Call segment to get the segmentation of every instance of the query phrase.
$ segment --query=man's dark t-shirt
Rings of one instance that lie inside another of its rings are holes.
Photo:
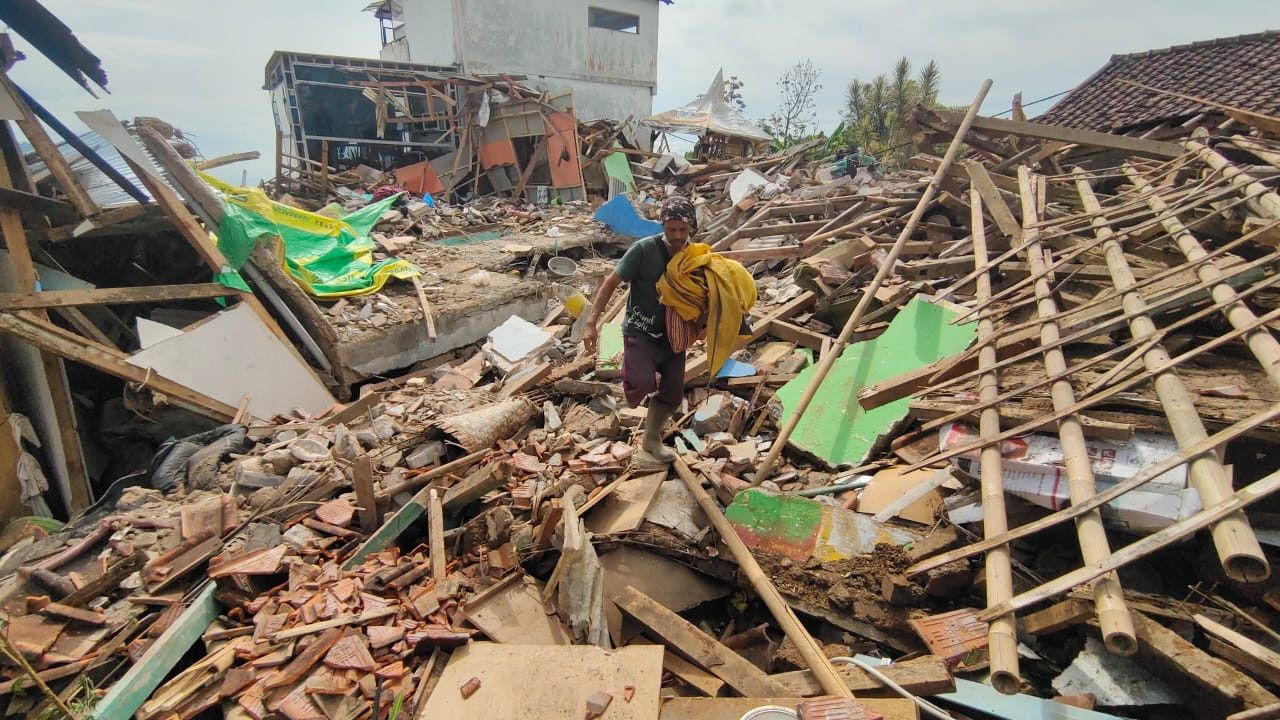
[[[621,279],[630,285],[626,314],[622,327],[623,334],[631,336],[646,336],[657,339],[665,338],[665,313],[659,302],[656,282],[664,273],[671,256],[661,235],[654,235],[636,241],[618,262],[615,269]]]

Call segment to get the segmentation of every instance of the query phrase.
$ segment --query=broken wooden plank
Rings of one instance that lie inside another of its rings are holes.
[[[1193,619],[1204,630],[1250,658],[1250,662],[1241,665],[1252,673],[1274,685],[1280,685],[1280,654],[1242,634],[1223,625],[1201,614],[1194,614]]]
[[[379,518],[376,497],[374,489],[373,466],[371,458],[366,454],[362,454],[354,460],[352,467],[352,481],[356,494],[357,502],[359,506],[359,520],[361,529],[368,534],[379,528]]]
[[[46,683],[79,674],[91,664],[92,660],[83,660],[37,672],[36,676],[42,681]],[[0,683],[0,696],[8,695],[18,688],[32,687],[30,677],[21,674],[17,678]]]
[[[1182,147],[1175,143],[1148,140],[1128,136],[1038,123],[979,116],[972,119],[972,129],[987,132],[991,132],[1098,147],[1158,158],[1176,158],[1183,154]],[[960,112],[940,110],[935,112],[949,125],[959,125],[964,115]]]
[[[267,689],[277,688],[289,685],[301,680],[303,676],[327,654],[332,647],[342,636],[343,632],[339,627],[331,626],[318,637],[314,638],[304,651],[296,656],[287,666],[276,671],[266,679],[264,684]]]
[[[0,293],[0,311],[8,312],[23,310],[86,306],[153,303],[217,298],[238,295],[240,291],[218,283],[168,285],[133,287],[43,291],[34,294],[14,293]]]
[[[130,364],[125,355],[116,349],[96,343],[24,312],[0,314],[0,331],[20,339],[48,352],[164,394],[171,404],[222,422],[230,422],[236,415],[238,409],[171,380],[153,371]]]
[[[783,696],[787,694],[781,683],[776,682],[758,668],[675,613],[633,588],[627,588],[615,598],[618,607],[643,625],[665,644],[686,658],[725,681],[732,688],[748,697],[767,696]]]
[[[951,671],[945,660],[935,655],[927,655],[922,657],[895,663],[878,668],[880,672],[912,694],[927,696],[955,691],[955,681]],[[837,672],[858,699],[868,695],[898,697],[897,693],[866,671],[854,665],[837,666]],[[800,670],[768,676],[785,688],[789,696],[810,697],[824,694],[821,686],[809,670]]]
[[[322,631],[327,631],[354,624],[360,624],[396,614],[400,609],[396,606],[392,605],[386,607],[369,610],[357,615],[341,617],[299,626],[273,633],[270,638],[273,642],[277,642],[307,635]]]
[[[1187,696],[1197,698],[1196,705],[1219,717],[1246,709],[1265,706],[1280,700],[1252,679],[1225,663],[1209,655],[1167,628],[1139,613],[1132,613],[1139,640],[1138,656],[1146,668],[1172,685],[1185,691]]]
[[[777,707],[793,709],[805,701],[802,697],[788,696],[784,697],[754,697],[748,698],[726,697],[677,697],[669,698],[663,703],[659,720],[737,720],[755,715],[751,711],[763,707]],[[836,714],[825,714],[821,709],[815,717],[830,718],[872,717],[884,720],[919,720],[920,714],[913,700],[901,698],[859,698],[854,702],[866,709],[866,713],[854,716],[846,713]]]
[[[443,510],[438,491],[432,487],[429,491],[428,506],[428,517],[429,549],[432,578],[437,584],[443,582],[447,574],[447,560],[444,537],[445,528],[443,516]]]
[[[444,495],[442,501],[443,510],[453,513],[476,501],[489,492],[505,485],[510,476],[509,467],[506,463],[500,461],[488,464],[473,472],[457,484],[449,488]]]
[[[1094,614],[1093,604],[1079,598],[1070,598],[1043,610],[1023,616],[1019,623],[1023,632],[1033,635],[1041,635],[1050,634],[1088,621]]]

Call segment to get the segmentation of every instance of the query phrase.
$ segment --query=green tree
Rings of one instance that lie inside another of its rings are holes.
[[[932,59],[915,74],[909,58],[903,57],[897,61],[889,74],[878,75],[868,82],[852,79],[846,89],[844,116],[843,143],[857,146],[865,152],[875,155],[889,166],[902,165],[912,154],[910,120],[916,106],[938,107],[937,98],[940,89],[941,69]]]

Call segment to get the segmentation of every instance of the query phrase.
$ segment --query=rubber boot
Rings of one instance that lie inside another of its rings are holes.
[[[642,445],[643,449],[657,460],[667,463],[673,462],[676,458],[676,453],[662,444],[662,431],[668,419],[673,415],[675,408],[656,400],[651,400],[645,419],[644,430]]]

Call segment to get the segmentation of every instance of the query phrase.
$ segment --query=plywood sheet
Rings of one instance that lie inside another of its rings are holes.
[[[936,469],[924,468],[904,473],[897,467],[891,467],[876,473],[872,481],[861,492],[859,496],[857,510],[863,513],[874,515],[900,498],[907,492],[921,483],[929,481],[935,475]],[[902,519],[925,524],[933,524],[943,504],[943,496],[937,489],[928,492],[895,515]]]
[[[659,554],[624,546],[599,556],[604,570],[604,593],[606,600],[606,619],[615,645],[620,639],[621,613],[612,601],[629,585],[675,612],[681,612],[704,602],[726,596],[730,588]]]
[[[663,471],[624,481],[596,508],[587,514],[585,521],[587,528],[595,534],[612,534],[632,531],[639,527],[642,522],[667,474]]]
[[[509,645],[481,642],[468,645],[455,651],[419,717],[430,718],[520,718],[524,720],[559,720],[585,717],[587,698],[600,691],[612,695],[613,700],[601,720],[652,720],[658,717],[663,650],[658,646],[635,646],[609,651],[593,646],[553,646]],[[480,680],[479,688],[466,700],[458,689],[472,678]],[[634,695],[628,704],[623,697],[628,686],[634,687]]]
[[[540,583],[526,576],[516,576],[490,589],[468,601],[465,607],[465,619],[495,642],[526,645],[568,645],[572,641],[558,616],[542,602]]]
[[[141,349],[146,349],[163,341],[183,334],[182,330],[170,326],[163,323],[153,321],[146,318],[139,317],[135,320]]]
[[[162,341],[131,356],[129,362],[139,367],[151,368],[168,378],[230,405],[237,406],[246,393],[252,396],[250,410],[254,416],[267,417],[301,408],[310,413],[318,413],[334,404],[335,400],[309,369],[303,365],[263,323],[246,303],[239,303],[179,336]]]

